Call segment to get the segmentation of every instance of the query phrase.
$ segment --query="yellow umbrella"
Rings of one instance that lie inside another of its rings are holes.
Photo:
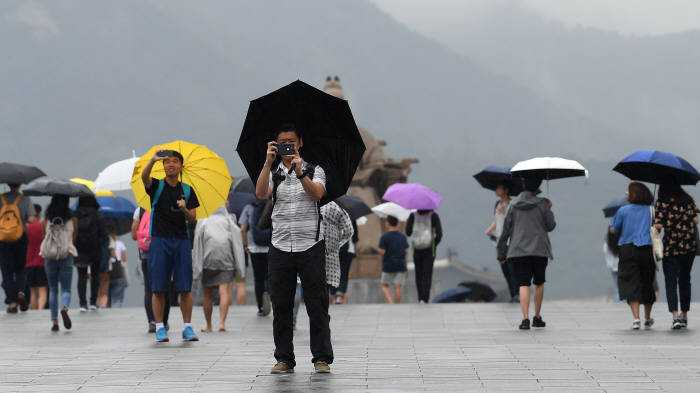
[[[196,194],[200,204],[197,210],[197,219],[206,218],[223,204],[227,198],[232,181],[225,161],[206,147],[182,141],[177,141],[153,147],[135,163],[131,186],[137,203],[146,210],[151,211],[151,201],[149,196],[146,192],[141,177],[142,170],[158,149],[165,149],[178,151],[185,158],[182,172],[182,182],[190,185]],[[157,161],[151,172],[151,177],[158,179],[166,178],[162,161]]]
[[[97,196],[110,196],[114,197],[116,195],[111,191],[94,191],[94,181],[89,180],[81,178],[71,178],[70,181],[73,182],[85,185],[86,186],[91,190],[92,190],[96,197]]]

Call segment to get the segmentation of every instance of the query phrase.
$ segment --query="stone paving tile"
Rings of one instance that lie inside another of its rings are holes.
[[[0,391],[146,392],[151,391],[185,392],[252,391],[296,392],[502,392],[506,391],[587,392],[659,391],[690,392],[700,385],[700,335],[694,329],[670,332],[661,313],[655,314],[658,324],[650,331],[631,331],[626,308],[618,304],[575,302],[551,302],[545,304],[544,315],[548,328],[524,332],[516,330],[520,319],[518,305],[502,304],[403,305],[347,305],[331,307],[331,326],[336,359],[331,375],[314,375],[309,349],[308,318],[301,311],[295,339],[298,366],[294,375],[270,376],[269,369],[274,363],[270,318],[257,318],[252,307],[235,307],[230,310],[227,333],[201,334],[199,343],[183,343],[179,338],[182,327],[177,309],[173,309],[170,344],[157,344],[145,331],[141,309],[103,310],[82,314],[72,312],[74,327],[70,332],[49,333],[48,311],[0,316],[0,334],[7,339],[0,357]],[[201,326],[203,321],[201,308],[194,309],[194,326]],[[605,321],[606,326],[591,326],[589,321]]]

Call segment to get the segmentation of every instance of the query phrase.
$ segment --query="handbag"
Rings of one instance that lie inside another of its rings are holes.
[[[663,259],[664,248],[663,244],[663,240],[660,232],[655,228],[654,223],[655,219],[654,218],[654,208],[650,206],[651,223],[650,228],[650,232],[652,243],[653,254],[655,262]],[[658,271],[658,264],[657,269]]]

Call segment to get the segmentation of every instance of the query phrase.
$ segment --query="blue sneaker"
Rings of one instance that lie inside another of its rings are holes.
[[[167,332],[165,328],[159,328],[156,333],[156,338],[157,342],[168,342],[169,340]]]
[[[184,341],[198,341],[198,337],[190,326],[188,326],[183,330],[182,337]]]

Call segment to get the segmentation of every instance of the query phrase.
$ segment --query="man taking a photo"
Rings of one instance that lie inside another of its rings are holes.
[[[265,163],[256,183],[256,196],[260,199],[273,198],[273,208],[271,217],[272,227],[272,239],[269,251],[269,277],[273,314],[273,332],[277,364],[271,370],[272,374],[292,373],[296,364],[293,349],[293,308],[298,275],[301,280],[306,307],[310,322],[310,344],[315,371],[319,373],[328,373],[333,359],[333,351],[331,345],[328,310],[329,306],[326,281],[324,242],[322,238],[320,209],[318,203],[325,194],[326,175],[322,167],[303,162],[298,150],[303,146],[301,135],[293,125],[284,125],[276,131],[276,141],[268,143]],[[279,165],[274,166],[278,153],[282,156]]]

